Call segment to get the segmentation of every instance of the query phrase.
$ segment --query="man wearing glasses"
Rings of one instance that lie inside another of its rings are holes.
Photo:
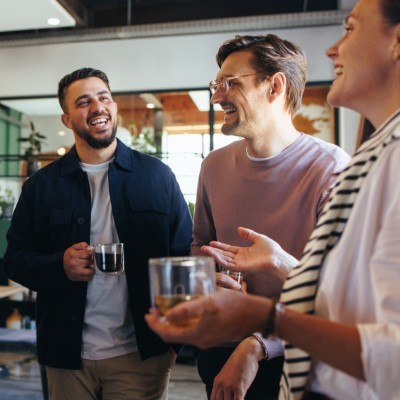
[[[213,254],[206,246],[215,240],[243,247],[251,243],[237,236],[237,226],[245,226],[270,237],[279,243],[283,249],[299,259],[338,174],[345,166],[349,159],[348,155],[338,147],[296,130],[292,120],[300,106],[306,80],[306,61],[304,53],[299,47],[274,35],[260,36],[238,36],[222,45],[217,54],[217,62],[220,68],[217,78],[210,83],[213,104],[220,104],[225,114],[222,133],[244,138],[211,153],[203,162],[199,179],[194,220],[192,254]],[[228,343],[200,352],[198,364],[199,373],[206,386],[208,397],[213,399],[242,398],[254,400],[277,398],[283,359],[283,350],[280,340],[266,340],[256,333],[250,337],[238,339],[235,343]],[[219,285],[249,292],[274,298],[279,296],[283,282],[274,276],[245,274],[242,287],[226,274],[218,274]]]

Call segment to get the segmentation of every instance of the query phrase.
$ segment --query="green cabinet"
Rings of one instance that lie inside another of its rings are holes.
[[[0,219],[0,258],[2,258],[5,252],[7,244],[6,235],[11,223],[11,220],[9,219]]]

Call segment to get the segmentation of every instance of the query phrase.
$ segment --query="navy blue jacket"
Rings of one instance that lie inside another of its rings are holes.
[[[79,369],[81,364],[82,335],[87,286],[86,282],[73,282],[68,279],[63,269],[63,255],[65,250],[73,244],[84,241],[90,243],[91,201],[89,182],[86,174],[80,167],[77,153],[74,146],[66,155],[40,170],[25,182],[7,234],[8,245],[3,262],[4,270],[9,278],[37,292],[36,309],[39,362],[52,367],[70,369]],[[119,141],[114,161],[110,164],[108,173],[112,210],[119,238],[125,245],[125,266],[130,308],[134,322],[140,355],[143,359],[167,352],[167,345],[147,327],[144,317],[150,306],[148,259],[152,257],[187,255],[190,250],[192,223],[188,208],[175,177],[170,168],[156,158],[131,150]]]

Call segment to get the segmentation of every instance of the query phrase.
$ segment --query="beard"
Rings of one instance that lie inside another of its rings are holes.
[[[237,131],[239,126],[239,122],[237,121],[233,122],[235,123],[228,124],[224,123],[221,127],[221,131],[224,135],[229,136],[231,135],[236,136],[241,136],[237,134]]]
[[[96,138],[92,136],[91,136],[89,131],[85,129],[76,129],[75,131],[78,136],[82,139],[85,140],[88,145],[94,149],[98,149],[107,148],[112,143],[113,143],[116,137],[117,129],[117,121],[115,121],[112,126],[111,129],[111,134],[106,136],[103,138]]]

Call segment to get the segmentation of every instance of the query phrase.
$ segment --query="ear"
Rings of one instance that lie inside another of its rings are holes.
[[[65,126],[70,129],[72,129],[71,126],[70,122],[70,118],[69,118],[68,114],[64,113],[61,115],[61,119],[64,125]]]
[[[270,95],[274,97],[277,97],[282,94],[285,94],[286,84],[286,78],[285,74],[281,72],[277,72],[271,77],[270,82],[271,90]]]
[[[393,59],[395,59],[395,55],[397,55],[397,60],[400,60],[400,22],[395,28],[395,38],[393,50]]]

